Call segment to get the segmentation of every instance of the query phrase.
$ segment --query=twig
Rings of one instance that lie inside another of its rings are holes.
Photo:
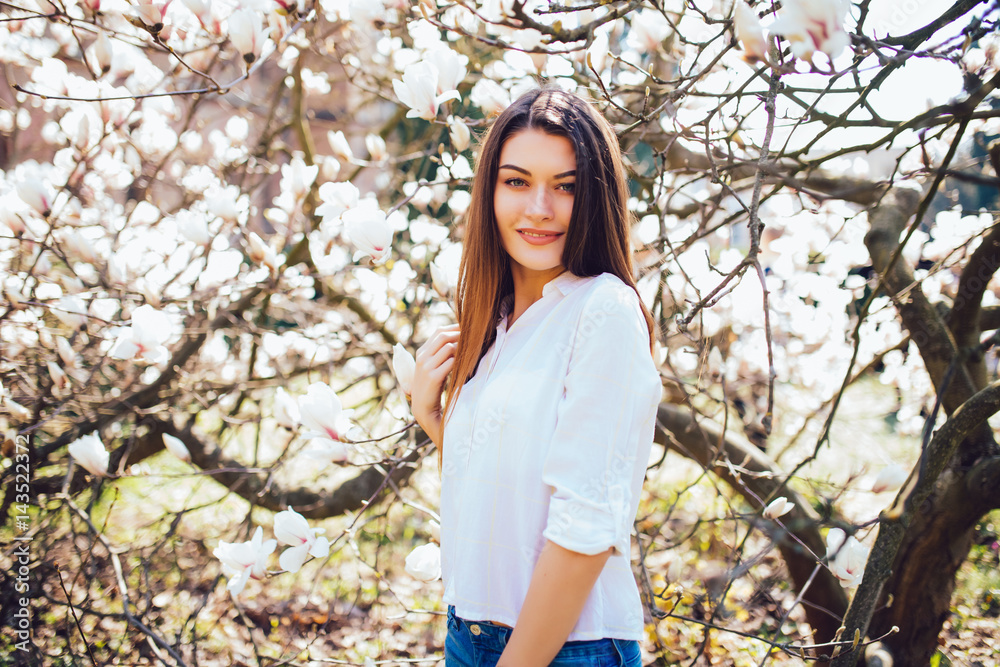
[[[84,642],[88,656],[93,666],[97,667],[97,663],[88,640],[81,625],[68,591],[65,586],[61,572],[61,567],[57,564],[55,568],[60,585],[67,600],[67,605]]]

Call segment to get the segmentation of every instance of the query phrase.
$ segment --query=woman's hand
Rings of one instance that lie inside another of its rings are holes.
[[[441,397],[445,381],[454,363],[454,356],[459,335],[458,324],[439,328],[432,337],[419,348],[415,356],[415,369],[411,389],[411,410],[417,422],[440,450],[442,445],[443,427]]]

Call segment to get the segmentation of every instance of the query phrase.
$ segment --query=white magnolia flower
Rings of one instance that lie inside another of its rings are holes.
[[[868,556],[868,549],[851,535],[841,547],[834,561],[832,570],[834,574],[840,581],[842,586],[846,588],[852,588],[858,586],[862,580]]]
[[[368,134],[365,138],[365,144],[370,156],[370,160],[377,163],[384,161],[389,157],[385,140],[380,136],[376,134]]]
[[[338,218],[346,211],[359,205],[360,197],[360,190],[350,182],[328,183],[321,185],[318,192],[321,203],[316,209],[316,214],[321,216],[324,223]]]
[[[69,454],[73,457],[74,461],[95,476],[104,477],[109,476],[108,469],[110,455],[96,432],[85,435],[71,443],[68,447]]]
[[[348,238],[357,249],[352,260],[357,261],[366,256],[371,256],[371,264],[380,264],[386,261],[391,251],[393,230],[387,220],[385,212],[373,206],[362,205],[344,212],[341,217],[344,223]]]
[[[599,31],[595,36],[593,42],[584,55],[587,63],[591,68],[599,74],[603,73],[610,57],[610,41],[607,31]]]
[[[54,202],[55,193],[51,185],[45,179],[38,177],[33,178],[26,178],[18,182],[16,188],[17,195],[28,205],[44,217],[48,217],[51,213]]]
[[[840,528],[833,528],[829,530],[826,539],[826,543],[827,549],[826,554],[827,560],[835,556],[843,544],[846,538],[846,534],[844,530]]]
[[[890,464],[881,470],[872,486],[872,492],[879,493],[898,490],[906,481],[908,477],[907,471],[897,464]]]
[[[844,23],[851,4],[846,0],[785,0],[774,23],[770,27],[772,33],[781,35],[787,39],[795,56],[811,61],[814,51],[820,51],[826,54],[831,60],[840,54],[851,42],[844,28]]]
[[[49,360],[46,364],[47,370],[52,383],[53,391],[58,394],[61,394],[63,390],[67,389],[70,385],[69,378],[66,372],[53,361]]]
[[[23,234],[28,228],[25,222],[19,214],[17,209],[22,209],[20,197],[15,197],[13,193],[9,193],[5,195],[0,195],[0,223],[8,228],[12,235],[18,236]]]
[[[320,535],[326,530],[319,528],[310,528],[305,518],[290,508],[275,515],[273,528],[275,536],[280,543],[291,546],[279,556],[279,564],[285,571],[296,572],[300,570],[308,556],[320,558],[328,555],[330,545],[328,539]]]
[[[411,64],[406,67],[403,74],[402,80],[392,80],[393,88],[400,101],[411,109],[407,113],[407,118],[422,118],[428,120],[436,119],[439,105],[445,101],[461,98],[456,90],[451,90],[441,94],[437,93],[438,88],[439,72],[436,66],[425,59]]]
[[[353,161],[353,153],[349,143],[346,138],[343,132],[339,131],[329,131],[327,135],[333,155],[340,160],[347,162]]]
[[[267,559],[277,546],[276,540],[272,539],[263,542],[262,528],[258,526],[251,540],[247,542],[235,543],[220,542],[218,546],[213,550],[213,555],[221,561],[225,572],[231,577],[226,587],[234,596],[242,592],[249,578],[261,579],[266,573],[266,563]]]
[[[211,10],[210,0],[183,0],[183,3],[195,16],[200,18]]]
[[[245,63],[249,66],[259,57],[269,31],[263,27],[261,14],[249,8],[243,8],[237,10],[230,15],[228,22],[229,38],[242,57]]]
[[[763,516],[772,520],[776,519],[788,513],[795,507],[795,503],[791,503],[784,497],[778,497],[764,508]]]
[[[180,211],[176,216],[176,221],[180,232],[186,239],[200,246],[208,246],[212,239],[205,216],[189,210]]]
[[[241,196],[238,189],[234,187],[229,187],[225,188],[214,188],[205,192],[204,199],[207,208],[210,213],[228,222],[238,222],[241,211]]]
[[[151,32],[156,33],[160,32],[164,26],[164,18],[169,2],[161,3],[155,3],[150,0],[135,0],[133,6],[141,21]]]
[[[70,229],[64,229],[60,235],[60,239],[68,254],[77,258],[84,262],[91,264],[95,264],[99,263],[101,258],[88,239],[76,230]]]
[[[96,74],[101,75],[106,74],[111,68],[113,62],[114,50],[111,41],[106,32],[100,31],[97,37],[90,48],[90,55],[92,63],[95,64]]]
[[[842,529],[834,528],[829,531],[826,539],[827,547],[826,555],[831,571],[838,579],[843,587],[848,588],[856,587],[861,582],[869,553],[867,548],[852,536],[848,537]]]
[[[152,364],[156,365],[166,362],[168,358],[168,351],[164,344],[171,337],[171,324],[168,316],[147,304],[136,308],[131,317],[131,326],[121,333],[109,353],[113,358],[124,360],[138,357]]]
[[[248,253],[251,261],[269,268],[272,272],[276,272],[278,268],[278,258],[273,248],[262,240],[260,236],[252,231],[248,236]]]
[[[300,420],[298,407],[296,403],[284,388],[279,387],[275,393],[274,402],[274,417],[280,426],[292,430],[298,425]]]
[[[303,159],[295,156],[289,164],[281,165],[282,178],[279,186],[282,191],[290,191],[296,200],[302,199],[308,193],[316,178],[319,169],[318,165],[306,165]]]
[[[65,325],[73,329],[79,329],[87,322],[88,316],[87,307],[83,300],[75,296],[63,296],[56,302],[51,310],[52,314]]]
[[[162,439],[165,447],[169,452],[182,461],[186,462],[190,462],[191,460],[190,452],[182,440],[174,436],[164,433]]]
[[[627,41],[628,45],[643,54],[652,54],[662,48],[662,43],[670,33],[671,29],[670,25],[662,12],[652,9],[644,9],[639,12],[632,14]]]
[[[301,423],[306,429],[304,437],[323,438],[339,442],[350,426],[339,398],[330,386],[321,382],[316,382],[309,386],[305,395],[299,397],[298,402]]]
[[[302,455],[310,459],[321,461],[326,464],[339,463],[346,461],[349,453],[349,449],[346,443],[326,437],[315,437],[308,441],[306,447],[302,450]]]
[[[442,45],[433,49],[424,55],[424,60],[435,66],[438,72],[437,89],[437,94],[442,95],[453,91],[457,96],[457,88],[464,80],[467,74],[468,57],[457,53],[446,46]]]
[[[445,271],[433,260],[430,264],[430,270],[432,282],[432,286],[437,293],[443,298],[448,299],[451,292],[450,286]]]
[[[26,407],[16,402],[8,396],[4,398],[3,404],[6,410],[16,421],[25,422],[32,418],[32,411]]]
[[[499,114],[511,104],[510,93],[492,79],[482,78],[475,84],[470,93],[470,101],[481,109],[488,116]]]
[[[432,582],[441,577],[441,561],[440,548],[437,544],[429,543],[412,550],[405,560],[405,571],[416,579],[426,582]]]
[[[57,353],[65,366],[75,368],[78,363],[78,359],[77,355],[66,338],[59,336],[56,340],[56,347]]]
[[[734,18],[735,26],[735,34],[745,53],[744,58],[749,62],[766,61],[768,48],[762,25],[756,13],[747,3],[740,0],[736,5]]]
[[[471,133],[467,125],[460,119],[453,116],[448,116],[447,120],[449,131],[449,135],[452,145],[456,152],[462,153],[469,147],[471,140]]]
[[[411,389],[415,370],[415,360],[412,354],[401,344],[397,343],[393,349],[392,368],[400,388],[408,397],[411,393]]]

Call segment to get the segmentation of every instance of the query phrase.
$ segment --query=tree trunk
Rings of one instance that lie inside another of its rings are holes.
[[[914,666],[927,665],[938,647],[937,638],[949,614],[956,575],[972,546],[975,525],[982,513],[963,491],[964,483],[954,480],[943,493],[934,493],[915,513],[898,552],[891,575],[883,590],[884,601],[892,594],[892,606],[882,608],[874,614],[868,635],[873,640],[886,634],[895,626],[900,630],[883,640],[898,665]],[[947,472],[941,478],[955,480],[954,476]]]

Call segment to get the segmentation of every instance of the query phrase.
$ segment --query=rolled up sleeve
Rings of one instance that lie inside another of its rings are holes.
[[[569,550],[588,555],[601,553],[612,547],[627,558],[630,553],[630,534],[652,441],[655,410],[661,395],[661,383],[649,350],[648,332],[634,291],[623,284],[609,284],[595,290],[583,307],[570,349],[559,351],[569,356],[563,398],[558,407],[556,429],[543,465],[542,481],[553,489],[543,537]]]

